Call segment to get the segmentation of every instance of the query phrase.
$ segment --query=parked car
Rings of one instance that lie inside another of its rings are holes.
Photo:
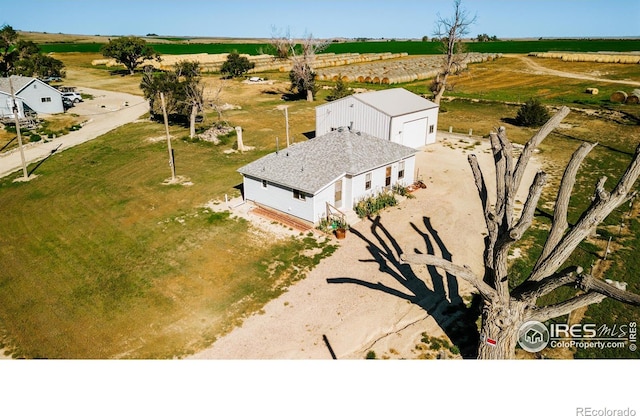
[[[53,82],[58,82],[62,81],[61,77],[55,76],[50,76],[41,79],[42,81],[48,84],[48,83]]]
[[[79,93],[75,92],[64,92],[63,91],[62,96],[67,98],[73,102],[74,103],[82,102],[83,101],[82,97]]]
[[[74,103],[68,98],[64,96],[62,97],[63,107],[65,111],[74,106]]]

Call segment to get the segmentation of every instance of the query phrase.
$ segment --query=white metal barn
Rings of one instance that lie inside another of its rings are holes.
[[[18,106],[19,118],[24,117],[25,110],[28,108],[40,114],[52,114],[63,113],[64,110],[61,92],[36,78],[19,76],[11,76],[11,81]],[[11,99],[11,91],[9,82],[9,78],[0,78],[0,117],[5,116],[12,116]]]
[[[327,202],[345,213],[353,210],[353,205],[363,197],[376,194],[397,184],[405,186],[414,183],[416,150],[408,147],[373,137],[367,134],[348,129],[338,129],[305,142],[301,142],[279,151],[269,154],[237,170],[243,175],[244,199],[254,202],[316,224],[327,214]]]
[[[414,148],[418,148],[436,141],[436,135],[439,105],[402,88],[394,88],[385,90],[355,94],[316,107],[316,135],[320,136],[336,128],[347,126],[376,137]]]

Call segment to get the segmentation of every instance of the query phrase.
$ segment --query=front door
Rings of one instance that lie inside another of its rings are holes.
[[[334,205],[337,208],[342,208],[342,180],[338,180],[335,184]]]

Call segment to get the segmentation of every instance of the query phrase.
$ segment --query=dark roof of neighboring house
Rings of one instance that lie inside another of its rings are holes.
[[[385,140],[380,139],[361,132],[352,131],[346,128],[333,131],[305,142],[297,143],[278,152],[274,152],[238,169],[239,173],[308,193],[314,194],[343,175],[357,175],[414,155],[418,150]]]

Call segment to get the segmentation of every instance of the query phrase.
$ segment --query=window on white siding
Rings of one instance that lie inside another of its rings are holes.
[[[51,102],[51,97],[42,97],[41,100],[41,102],[45,103],[47,102]]]
[[[434,132],[435,127],[434,125],[430,125],[429,128],[429,134],[435,133]]]
[[[267,180],[262,180],[262,188],[267,188]]]
[[[391,178],[392,170],[391,166],[387,166],[389,167],[386,167],[385,176],[385,186],[390,186],[391,182]]]
[[[398,164],[398,179],[402,179],[404,178],[405,170],[405,163],[404,161],[400,161]]]
[[[365,176],[365,190],[367,190],[371,189],[371,173],[367,173]]]
[[[293,192],[293,198],[296,199],[303,201],[307,200],[306,199],[305,194],[302,192],[294,189]]]

